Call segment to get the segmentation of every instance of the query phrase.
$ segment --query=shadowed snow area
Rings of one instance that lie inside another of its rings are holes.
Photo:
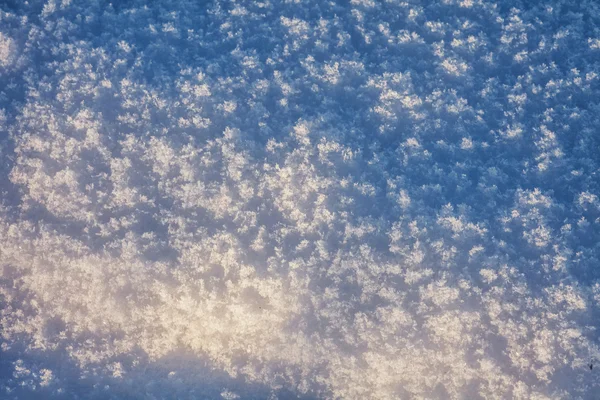
[[[0,399],[597,399],[600,392],[600,123],[600,8],[597,1],[380,0],[318,1],[283,0],[211,1],[0,0]]]

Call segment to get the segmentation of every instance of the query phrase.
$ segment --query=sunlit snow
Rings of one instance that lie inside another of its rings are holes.
[[[377,0],[208,0],[0,0],[0,399],[599,399],[600,393],[600,5],[597,1]]]

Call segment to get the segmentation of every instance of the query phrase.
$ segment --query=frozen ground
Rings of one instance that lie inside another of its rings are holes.
[[[600,9],[597,1],[368,0],[328,1],[208,1],[0,0],[0,399],[597,399],[600,392],[600,75]]]

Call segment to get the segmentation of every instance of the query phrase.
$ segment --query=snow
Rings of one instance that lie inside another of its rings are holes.
[[[451,0],[421,1],[195,1],[28,0],[0,3],[0,398],[13,399],[267,399],[594,399],[600,391],[600,379],[590,365],[600,360],[597,330],[600,326],[600,186],[599,87],[600,9],[596,2]]]

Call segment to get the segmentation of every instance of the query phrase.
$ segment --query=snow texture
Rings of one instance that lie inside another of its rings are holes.
[[[210,0],[0,0],[0,399],[597,399],[600,395],[600,340],[600,7],[596,0],[409,0]]]

